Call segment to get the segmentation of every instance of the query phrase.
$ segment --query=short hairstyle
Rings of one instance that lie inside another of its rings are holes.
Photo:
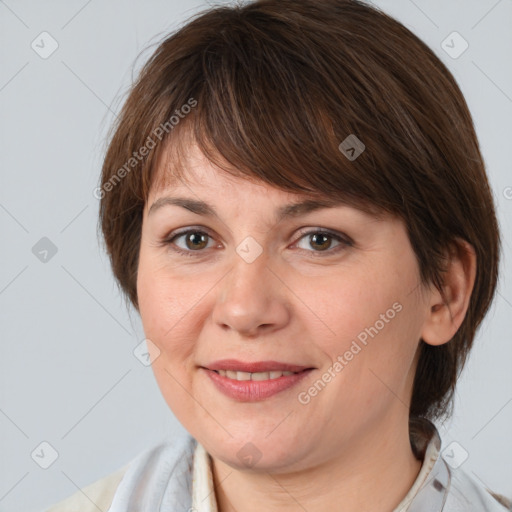
[[[474,340],[475,334],[493,299],[497,282],[501,245],[493,198],[469,109],[452,74],[431,49],[402,24],[375,7],[358,0],[261,0],[242,5],[218,6],[199,13],[163,41],[142,68],[130,91],[111,133],[101,175],[99,222],[115,277],[126,300],[138,310],[136,283],[143,209],[164,155],[174,154],[162,172],[163,179],[183,179],[181,163],[188,143],[195,142],[209,160],[233,175],[262,182],[286,191],[339,199],[368,213],[396,215],[403,220],[419,266],[422,285],[433,284],[442,293],[447,251],[461,238],[475,248],[477,263],[476,277],[467,313],[458,331],[448,343],[433,347],[421,340],[409,414],[410,422],[423,418],[433,420],[451,415],[455,385]],[[340,150],[340,143],[352,134],[362,141],[366,149],[353,160]]]

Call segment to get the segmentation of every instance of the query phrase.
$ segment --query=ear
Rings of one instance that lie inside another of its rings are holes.
[[[428,312],[421,333],[421,337],[425,343],[432,345],[441,345],[450,341],[456,333],[463,321],[467,311],[476,275],[476,254],[473,246],[464,240],[457,238],[448,255],[446,271],[442,275],[443,283],[442,294],[432,285],[428,297]]]

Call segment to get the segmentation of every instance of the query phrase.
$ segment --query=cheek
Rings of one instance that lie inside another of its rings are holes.
[[[137,285],[139,304],[139,309],[144,331],[145,337],[157,346],[160,352],[151,365],[155,378],[164,399],[177,418],[186,418],[190,413],[191,401],[187,390],[191,388],[191,374],[194,361],[194,339],[198,339],[191,321],[195,318],[191,306],[195,303],[194,294],[189,287],[180,285],[179,279],[170,279],[158,266],[146,265],[142,257],[139,269]]]
[[[137,278],[137,290],[140,314],[146,338],[150,339],[159,349],[161,353],[159,358],[153,364],[154,370],[156,370],[168,361],[175,362],[182,358],[179,353],[186,347],[186,343],[178,342],[178,333],[183,330],[186,323],[187,313],[191,308],[192,299],[188,297],[190,291],[188,287],[180,286],[179,279],[170,279],[162,265],[154,258],[149,258],[142,249],[140,257]]]
[[[381,395],[387,391],[384,383],[388,383],[391,389],[405,389],[406,380],[418,343],[422,317],[421,305],[414,290],[418,283],[414,261],[403,262],[369,266],[363,271],[335,277],[329,282],[328,292],[314,299],[311,308],[328,328],[328,336],[317,336],[319,346],[328,358],[327,366],[341,359],[343,377],[337,381],[342,381],[354,391],[357,398],[365,403],[373,401],[372,395]]]
[[[160,257],[151,257],[141,251],[137,281],[137,288],[140,314],[145,334],[160,350],[160,356],[153,365],[155,372],[165,375],[165,369],[184,378],[193,371],[196,362],[193,357],[197,348],[197,343],[207,316],[209,304],[216,284],[219,280],[219,276],[204,273],[194,276],[190,271],[181,273],[171,267]]]
[[[162,343],[172,342],[175,337],[176,330],[181,328],[180,324],[188,324],[191,320],[191,313],[198,302],[203,291],[204,286],[199,283],[192,284],[190,277],[185,278],[172,269],[170,269],[162,257],[152,257],[145,251],[141,249],[137,279],[137,290],[140,314],[146,334],[151,334]]]
[[[328,336],[324,338],[326,342],[325,347],[330,354],[348,351],[353,340],[359,341],[361,346],[373,339],[382,338],[391,330],[391,325],[399,323],[402,314],[404,297],[402,287],[388,282],[369,272],[361,273],[354,272],[349,275],[332,276],[324,292],[315,294],[311,298],[311,309],[317,317],[321,319],[328,332]]]

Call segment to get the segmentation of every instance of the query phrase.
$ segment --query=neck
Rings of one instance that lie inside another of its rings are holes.
[[[368,432],[356,440],[351,440],[350,447],[339,448],[332,458],[319,465],[305,468],[299,472],[287,473],[262,473],[239,471],[217,459],[212,458],[212,475],[219,512],[253,512],[264,510],[271,512],[288,512],[302,510],[317,512],[334,509],[344,512],[367,510],[390,512],[394,510],[406,495],[417,477],[423,463],[415,458],[410,445],[407,418],[402,418],[399,425],[391,423],[387,429],[380,425],[378,431]]]

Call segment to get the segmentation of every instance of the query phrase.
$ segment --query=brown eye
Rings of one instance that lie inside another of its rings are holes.
[[[310,243],[312,247],[315,247],[323,251],[323,250],[328,249],[331,244],[332,236],[322,233],[318,234],[317,233],[313,234],[310,234]]]
[[[207,246],[208,236],[206,233],[192,231],[185,234],[185,241],[187,248],[193,250],[202,249]]]
[[[209,234],[203,231],[196,229],[191,229],[175,234],[171,234],[168,239],[163,242],[165,245],[169,246],[174,251],[180,254],[189,255],[199,255],[206,251],[202,250],[208,248],[208,242],[213,240]]]
[[[301,250],[305,250],[313,255],[321,253],[326,253],[326,255],[331,255],[345,248],[353,245],[351,239],[340,234],[331,233],[324,230],[316,229],[303,233],[297,244]],[[333,247],[333,241],[337,243]],[[303,243],[302,247],[299,246]]]

